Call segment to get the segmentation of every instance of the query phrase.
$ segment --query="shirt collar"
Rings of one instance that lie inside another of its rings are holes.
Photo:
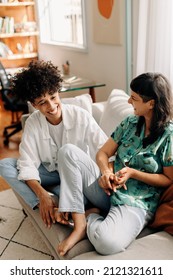
[[[72,117],[71,116],[70,110],[68,109],[70,109],[69,105],[62,104],[62,119],[64,126],[65,129],[67,130],[72,129],[74,125],[74,121]],[[43,132],[43,138],[46,139],[50,138],[48,123],[44,115],[39,111],[37,112],[39,115],[40,119]]]

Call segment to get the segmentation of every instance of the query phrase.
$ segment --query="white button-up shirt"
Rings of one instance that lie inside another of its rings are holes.
[[[17,162],[17,167],[19,171],[18,180],[27,180],[34,179],[40,181],[38,169],[41,163],[49,172],[57,170],[58,153],[58,149],[56,145],[51,137],[49,132],[48,123],[44,115],[39,111],[35,111],[30,115],[26,121],[21,143],[19,148],[20,156]],[[62,141],[62,145],[69,143],[76,145],[89,155],[95,162],[95,157],[96,153],[101,146],[105,143],[108,138],[104,132],[101,129],[92,116],[85,110],[79,107],[72,105],[68,105],[62,104],[62,113],[64,129],[63,130]]]

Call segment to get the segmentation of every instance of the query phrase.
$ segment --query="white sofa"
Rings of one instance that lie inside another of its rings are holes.
[[[140,260],[147,259],[156,260],[160,259],[169,260],[173,259],[173,236],[164,231],[158,231],[145,228],[134,242],[123,252],[114,255],[102,256],[97,253],[87,238],[78,243],[63,257],[59,256],[56,249],[59,242],[60,242],[69,235],[71,229],[70,227],[61,225],[57,223],[52,225],[51,229],[46,229],[40,217],[38,210],[34,210],[30,209],[17,193],[16,195],[24,210],[31,220],[40,235],[47,245],[55,259],[64,259],[68,260],[72,259],[79,260],[108,260],[106,259],[115,260]],[[127,103],[128,98],[127,94],[121,90],[113,90],[108,98],[106,102],[92,103],[90,96],[87,94],[78,97],[62,100],[66,103],[74,103],[88,110],[94,117],[105,132],[109,135],[120,122],[124,118],[129,114],[134,113],[131,105]]]

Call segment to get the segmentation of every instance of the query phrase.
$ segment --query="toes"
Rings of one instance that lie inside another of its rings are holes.
[[[61,248],[61,245],[63,244],[60,243],[57,249],[58,252],[60,256],[64,256],[67,252],[68,251],[64,249],[66,248]]]

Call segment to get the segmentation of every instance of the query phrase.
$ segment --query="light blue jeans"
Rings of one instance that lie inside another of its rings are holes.
[[[38,197],[35,194],[24,182],[17,179],[18,173],[17,167],[16,162],[17,164],[17,159],[13,158],[6,158],[1,160],[0,161],[0,174],[8,183],[25,201],[30,207],[34,209],[38,203],[39,201]],[[39,169],[39,173],[41,180],[41,185],[48,191],[57,196],[59,195],[59,190],[60,180],[59,173],[56,171],[52,172],[48,172],[44,167],[43,165],[40,165]]]
[[[59,166],[59,172],[61,180],[59,207],[59,211],[64,212],[71,212],[84,213],[85,210],[84,205],[84,196],[95,206],[108,213],[106,217],[96,214],[90,214],[87,219],[87,230],[88,238],[95,248],[97,252],[104,255],[117,253],[126,249],[129,245],[137,236],[153,215],[142,209],[125,205],[117,206],[110,206],[110,197],[98,186],[98,179],[100,175],[100,171],[97,165],[90,157],[77,147],[71,144],[67,144],[59,150],[58,158],[61,164]]]

